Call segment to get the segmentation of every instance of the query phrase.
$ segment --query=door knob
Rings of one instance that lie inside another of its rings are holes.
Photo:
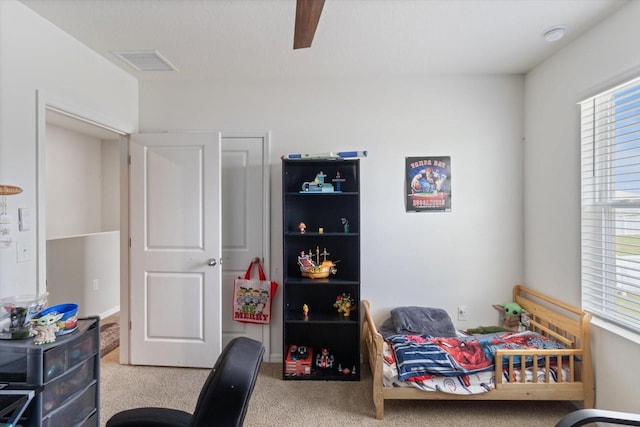
[[[217,262],[215,258],[210,258],[209,260],[208,258],[207,264],[210,266],[214,266],[218,263]]]

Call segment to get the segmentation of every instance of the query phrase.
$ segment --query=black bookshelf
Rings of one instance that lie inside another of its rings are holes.
[[[360,291],[360,216],[359,159],[303,160],[284,160],[282,165],[283,205],[283,378],[287,380],[329,380],[356,381],[360,379],[360,324],[359,319]],[[335,272],[316,273],[323,278],[306,278],[301,270],[298,257],[304,252],[316,266],[326,260],[333,261]],[[347,317],[335,307],[336,299],[344,294],[351,296],[353,309]],[[316,359],[324,348],[332,358]],[[300,223],[304,223],[304,233],[300,228]],[[308,308],[306,315],[304,309],[305,304]],[[303,349],[292,353],[292,349]]]

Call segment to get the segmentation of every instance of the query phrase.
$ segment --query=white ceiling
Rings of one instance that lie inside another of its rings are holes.
[[[181,79],[273,78],[417,75],[434,74],[520,74],[526,72],[630,0],[326,0],[312,48],[292,50],[296,0],[20,0],[27,6],[140,80]],[[178,72],[136,72],[114,55],[113,51],[156,50],[178,68]],[[554,25],[566,25],[569,30],[565,38],[555,44],[545,41],[541,33]]]

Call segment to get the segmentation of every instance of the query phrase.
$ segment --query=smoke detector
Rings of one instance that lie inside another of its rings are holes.
[[[557,25],[559,26],[554,26],[547,29],[541,34],[547,42],[555,42],[563,38],[567,31],[567,27],[562,25]]]

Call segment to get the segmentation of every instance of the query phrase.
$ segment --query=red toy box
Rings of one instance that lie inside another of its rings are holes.
[[[312,348],[304,346],[290,345],[287,354],[285,362],[285,374],[290,375],[310,375],[313,357],[313,353]]]

